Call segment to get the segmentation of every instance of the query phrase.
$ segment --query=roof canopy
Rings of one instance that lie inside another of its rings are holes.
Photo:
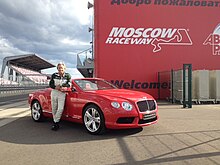
[[[4,72],[6,66],[11,64],[19,67],[23,67],[31,70],[38,71],[38,72],[43,69],[46,69],[51,68],[56,66],[52,64],[45,60],[41,57],[35,54],[27,54],[25,55],[9,56],[4,58],[3,61],[1,75],[2,76]]]

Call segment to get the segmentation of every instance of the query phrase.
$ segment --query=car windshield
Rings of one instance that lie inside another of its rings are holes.
[[[85,91],[94,90],[102,90],[110,89],[114,89],[118,88],[116,87],[112,84],[104,80],[90,79],[82,79],[78,80],[74,80],[77,85],[83,90]]]

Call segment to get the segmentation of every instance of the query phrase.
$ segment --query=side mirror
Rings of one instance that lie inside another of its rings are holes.
[[[73,91],[71,92],[76,92],[76,88],[73,86],[71,90]]]

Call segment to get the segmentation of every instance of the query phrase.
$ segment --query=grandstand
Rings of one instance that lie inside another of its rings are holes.
[[[1,73],[1,77],[0,81],[1,85],[18,85],[37,84],[48,84],[48,75],[43,74],[42,75],[41,70],[51,68],[56,66],[52,64],[35,54],[27,54],[25,55],[9,56],[4,58],[3,61]],[[6,68],[8,69],[5,77],[5,74]]]
[[[11,85],[20,85],[16,82],[12,81],[2,78],[0,78],[0,85],[8,85],[6,86]]]

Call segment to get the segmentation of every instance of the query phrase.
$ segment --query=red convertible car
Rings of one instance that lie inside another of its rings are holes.
[[[96,78],[83,78],[79,79],[72,79],[72,86],[70,90],[66,92],[66,100],[62,120],[67,120],[79,123],[83,123],[87,131],[92,134],[99,134],[103,133],[107,129],[112,129],[135,128],[142,127],[156,123],[158,119],[158,109],[157,104],[155,100],[152,96],[147,93],[123,89],[119,89],[110,83],[102,79]],[[29,94],[29,98],[28,101],[30,106],[32,119],[35,121],[41,121],[45,117],[52,117],[51,108],[51,97],[50,99],[51,88],[46,89],[42,90]]]

